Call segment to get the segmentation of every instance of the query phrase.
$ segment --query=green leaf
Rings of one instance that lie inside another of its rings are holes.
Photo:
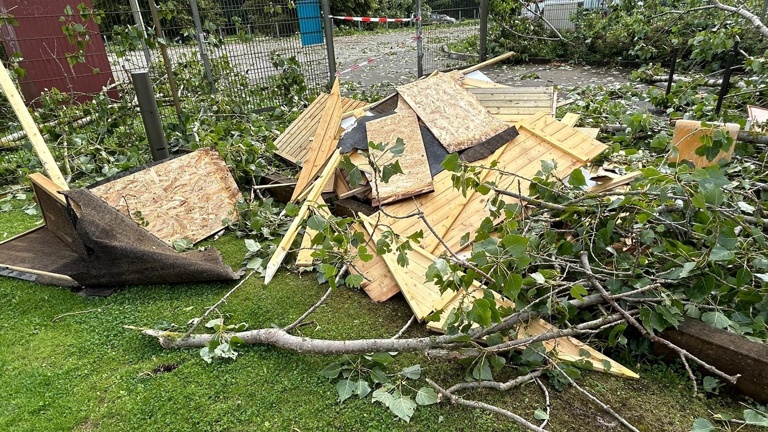
[[[326,366],[320,373],[322,375],[330,379],[336,378],[340,374],[342,369],[342,365],[337,362],[333,362]]]
[[[370,356],[371,361],[372,361],[386,365],[394,361],[394,359],[389,353],[385,352],[380,352],[382,353],[376,353]]]
[[[395,163],[385,165],[382,169],[381,179],[384,183],[388,183],[391,178],[392,177],[397,174],[403,174],[402,169],[398,161],[393,162]]]
[[[245,239],[245,243],[246,247],[249,252],[254,253],[258,252],[261,248],[261,244],[251,239]]]
[[[352,188],[355,188],[359,186],[362,182],[362,176],[361,172],[358,167],[355,166],[354,168],[349,171],[349,178],[348,176],[349,183]]]
[[[418,391],[415,397],[416,404],[424,406],[429,405],[437,403],[438,399],[438,395],[436,391],[429,387],[421,387]]]
[[[537,409],[534,413],[534,418],[538,420],[548,420],[549,418],[548,414],[544,411],[540,409]]]
[[[409,422],[417,406],[411,399],[405,396],[403,396],[394,399],[389,405],[390,411],[398,417],[407,422]]]
[[[371,370],[370,376],[374,383],[383,384],[388,382],[389,380],[385,372],[380,369],[378,367]]]
[[[490,363],[486,357],[482,357],[476,364],[473,369],[472,373],[472,377],[477,380],[482,381],[488,381],[493,380],[492,371],[491,373]]]
[[[367,251],[367,247],[362,245],[358,247],[358,257],[364,262],[368,262],[372,260],[373,259],[373,255],[368,253]]]
[[[441,164],[447,171],[456,172],[460,171],[461,164],[460,162],[458,153],[449,153],[445,158]]]
[[[719,329],[726,329],[731,324],[731,320],[722,313],[718,311],[713,311],[711,312],[707,312],[702,314],[701,319],[704,322]]]
[[[394,155],[402,155],[405,149],[405,144],[403,139],[401,138],[397,138],[395,145],[394,145],[388,150]]]
[[[573,286],[570,291],[570,295],[575,299],[579,300],[583,300],[583,296],[587,295],[588,293],[586,289],[583,285],[579,284],[574,286]]]
[[[315,231],[323,231],[327,225],[327,221],[322,217],[318,215],[313,215],[308,219],[307,223],[307,227]]]
[[[710,432],[716,430],[715,426],[707,420],[703,418],[696,418],[691,429],[691,432]]]
[[[368,395],[371,391],[371,389],[367,381],[363,380],[359,380],[356,384],[355,390],[355,394],[361,399]]]
[[[354,274],[350,274],[345,278],[345,282],[346,286],[351,287],[359,288],[364,279],[361,275]]]
[[[727,261],[735,257],[735,254],[731,251],[723,247],[718,245],[713,248],[710,253],[709,258],[710,261]]]
[[[354,394],[357,388],[357,383],[352,381],[348,379],[343,379],[337,383],[337,389],[339,397],[339,401],[343,402]]]
[[[378,389],[373,392],[372,397],[372,402],[379,402],[381,403],[389,408],[392,403],[395,400],[392,394],[382,388],[383,389]]]
[[[414,379],[418,379],[421,375],[421,369],[420,364],[416,364],[405,368],[400,372],[400,375],[406,378],[416,380]]]
[[[219,319],[215,319],[211,320],[205,324],[205,327],[208,328],[215,328],[215,327],[223,325],[223,318],[217,318]]]
[[[768,427],[768,417],[765,413],[761,413],[757,411],[750,409],[745,409],[743,413],[744,419],[745,422],[750,425],[754,425],[759,426]]]
[[[579,188],[586,186],[586,179],[581,169],[577,168],[578,169],[573,170],[570,175],[568,181],[569,185],[574,187]]]

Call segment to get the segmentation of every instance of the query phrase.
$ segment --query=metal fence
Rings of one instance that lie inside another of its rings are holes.
[[[450,7],[438,9],[423,13],[422,20],[422,36],[424,53],[423,62],[423,70],[425,75],[434,71],[449,69],[478,62],[479,56],[477,52],[468,54],[462,45],[477,47],[480,35],[480,9],[476,0],[450,0]],[[461,51],[465,54],[456,54],[455,51]]]

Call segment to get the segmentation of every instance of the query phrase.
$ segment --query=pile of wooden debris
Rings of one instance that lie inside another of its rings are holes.
[[[573,128],[579,116],[569,114],[562,120],[555,120],[556,97],[552,88],[513,88],[494,83],[478,72],[467,70],[462,72],[438,73],[398,88],[396,94],[376,104],[368,105],[340,96],[337,81],[329,95],[322,95],[276,140],[277,154],[302,167],[290,200],[303,204],[266,268],[265,283],[270,282],[304,228],[296,263],[300,267],[313,265],[313,239],[318,233],[305,224],[312,214],[327,219],[330,215],[329,204],[334,202],[337,209],[352,198],[359,222],[353,226],[369,242],[368,251],[388,232],[402,239],[415,235],[422,237],[418,245],[412,242],[406,253],[409,266],[398,265],[397,252],[375,255],[367,261],[359,258],[349,267],[351,273],[363,276],[362,287],[373,301],[382,302],[401,292],[419,321],[426,321],[429,329],[442,333],[451,310],[471,307],[471,303],[485,294],[479,283],[464,292],[444,291],[426,279],[427,269],[441,256],[458,257],[472,249],[468,237],[491,213],[487,196],[472,190],[463,192],[454,187],[453,173],[440,165],[449,154],[457,154],[460,161],[478,167],[480,181],[494,181],[501,173],[512,174],[514,185],[505,185],[507,190],[528,190],[529,181],[541,170],[543,160],[551,163],[556,177],[565,178],[608,148],[596,139],[597,129]],[[594,369],[625,377],[638,377],[635,373],[573,338],[557,338],[544,344],[560,360],[591,362]],[[542,320],[535,320],[518,328],[519,335],[536,335],[556,330],[552,325]],[[402,174],[384,175],[381,167],[396,162]],[[513,309],[515,303],[496,293],[496,304]],[[440,321],[428,321],[428,316],[439,310],[443,311]],[[606,178],[612,186],[627,180]]]

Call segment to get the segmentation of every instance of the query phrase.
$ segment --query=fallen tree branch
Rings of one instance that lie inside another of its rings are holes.
[[[519,425],[531,431],[538,432],[545,432],[547,431],[529,422],[520,416],[509,411],[492,405],[477,401],[468,400],[455,395],[442,388],[429,378],[425,381],[434,389],[449,400],[451,403],[471,407],[471,408],[482,409],[509,418]]]
[[[332,292],[334,287],[330,286],[324,295],[311,307],[292,323],[285,327],[283,330],[287,332],[291,331],[301,324],[304,320],[320,306],[324,303]],[[342,276],[347,270],[347,266],[345,264],[339,272],[336,278],[334,286],[338,286],[339,283]]]
[[[735,7],[727,5],[721,3],[717,0],[711,0],[712,5],[716,8],[728,12],[737,14],[749,21],[763,37],[768,38],[768,28],[762,22],[758,16],[745,9],[741,7]]]
[[[501,391],[505,391],[523,384],[532,380],[538,379],[545,371],[544,369],[540,369],[502,383],[494,381],[483,381],[461,382],[449,387],[446,391],[450,393],[454,393],[461,390],[488,389],[493,389]]]

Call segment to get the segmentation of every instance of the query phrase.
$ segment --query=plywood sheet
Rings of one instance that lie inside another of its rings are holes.
[[[702,122],[687,120],[677,120],[672,139],[672,146],[677,147],[677,155],[670,155],[669,161],[678,163],[685,160],[692,162],[697,167],[705,167],[718,164],[722,160],[730,161],[738,135],[740,129],[740,125],[734,123],[718,124],[711,124],[707,127],[702,126]],[[733,144],[727,152],[720,151],[718,155],[710,162],[705,156],[698,156],[695,152],[702,144],[701,139],[705,136],[712,136],[713,131],[719,128],[724,128],[733,139]]]
[[[234,221],[238,219],[235,203],[240,196],[240,192],[224,161],[215,150],[206,148],[171,160],[93,188],[91,192],[168,244],[184,238],[196,243],[225,227],[224,220]]]
[[[459,151],[491,139],[497,139],[507,131],[509,126],[502,121],[492,117],[479,101],[470,93],[459,85],[460,74],[438,74],[429,78],[413,82],[397,88],[398,92],[413,109],[418,116],[449,152]]]
[[[301,165],[307,160],[309,153],[311,144],[318,127],[324,109],[327,103],[329,95],[322,92],[275,141],[274,145],[278,148],[275,153],[281,157],[297,165]],[[345,113],[365,107],[368,103],[348,98],[341,97],[341,111]]]
[[[372,183],[373,198],[372,205],[376,206],[397,201],[402,199],[432,191],[433,187],[429,164],[419,128],[418,119],[413,111],[407,109],[403,109],[398,113],[366,123],[366,131],[369,141],[379,144],[387,144],[389,148],[395,145],[398,139],[402,139],[405,145],[403,153],[399,155],[395,155],[388,151],[383,152],[371,149],[371,157],[380,168],[398,161],[403,173],[392,176],[388,182],[382,182],[380,178],[374,177]]]

